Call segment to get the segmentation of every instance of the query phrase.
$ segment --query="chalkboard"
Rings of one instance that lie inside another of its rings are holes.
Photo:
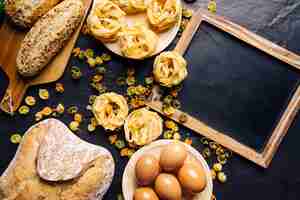
[[[203,22],[198,29],[185,55],[186,60],[189,64],[188,68],[189,74],[183,85],[183,89],[180,94],[180,99],[182,103],[181,110],[186,112],[199,119],[218,131],[228,134],[233,138],[258,151],[261,151],[286,107],[295,89],[299,83],[300,73],[288,65],[245,43],[223,31],[207,23]]]

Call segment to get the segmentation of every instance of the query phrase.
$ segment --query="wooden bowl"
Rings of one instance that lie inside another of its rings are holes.
[[[157,35],[158,37],[158,41],[156,49],[156,50],[152,55],[148,56],[151,57],[158,54],[168,47],[170,44],[175,38],[179,30],[181,22],[181,12],[180,12],[178,21],[174,26],[167,30],[159,33],[154,31]],[[147,15],[146,11],[141,13],[133,14],[127,14],[125,17],[125,22],[130,26],[135,25],[133,24],[139,23],[146,24],[150,30],[151,29],[147,19]],[[117,40],[116,42],[110,43],[103,43],[109,50],[123,57],[125,56],[121,53],[119,43]],[[181,0],[177,0],[178,1],[181,5]]]
[[[141,148],[136,152],[135,152],[128,162],[123,174],[122,185],[123,195],[125,200],[133,200],[134,191],[138,187],[137,182],[135,175],[135,166],[138,159],[145,154],[149,154],[153,155],[159,159],[160,153],[162,148],[170,144],[179,141],[171,140],[159,140]],[[213,187],[212,179],[210,169],[204,158],[202,156],[197,150],[190,146],[182,142],[181,142],[186,148],[188,152],[188,159],[195,160],[199,162],[202,166],[205,172],[207,181],[207,185],[204,191],[195,195],[191,200],[210,200],[212,195]],[[183,197],[183,200],[187,199]]]

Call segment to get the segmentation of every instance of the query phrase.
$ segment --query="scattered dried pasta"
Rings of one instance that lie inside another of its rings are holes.
[[[178,53],[175,51],[165,51],[167,52],[163,52],[155,58],[153,69],[154,79],[158,82],[163,86],[170,87],[177,85],[183,81],[186,77],[188,73],[187,70],[187,63],[183,57]]]
[[[124,127],[126,140],[130,143],[141,146],[142,145],[148,144],[159,137],[162,133],[163,129],[163,121],[161,117],[155,112],[149,111],[148,109],[144,108],[140,108],[130,113],[127,119],[126,119]]]
[[[122,126],[128,114],[128,106],[125,98],[121,95],[111,92],[109,93],[105,93],[97,97],[94,102],[92,107],[92,111],[99,125],[103,126],[105,129],[113,131],[114,130]]]

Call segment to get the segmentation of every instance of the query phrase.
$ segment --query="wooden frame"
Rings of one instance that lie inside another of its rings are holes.
[[[241,143],[229,136],[210,127],[201,121],[179,110],[176,110],[175,114],[169,117],[178,122],[180,115],[185,114],[187,117],[187,121],[181,124],[206,137],[213,140],[236,153],[244,157],[265,168],[268,167],[282,140],[286,134],[290,126],[298,111],[300,104],[300,86],[298,86],[289,103],[286,109],[283,113],[272,134],[261,152],[259,152]],[[190,43],[201,22],[204,21],[235,37],[260,50],[288,64],[297,69],[300,69],[300,56],[293,53],[248,30],[247,29],[224,18],[210,13],[200,8],[193,16],[174,50],[182,54],[184,54]],[[147,103],[148,106],[157,111],[163,114],[162,109],[162,102],[154,99]]]

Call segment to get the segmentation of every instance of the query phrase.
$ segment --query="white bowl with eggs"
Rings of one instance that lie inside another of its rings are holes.
[[[158,140],[140,149],[135,153],[131,157],[124,171],[123,177],[122,184],[123,195],[125,200],[134,200],[134,194],[137,188],[144,187],[139,182],[136,176],[136,166],[139,166],[139,171],[143,172],[143,166],[137,164],[137,162],[146,156],[152,156],[158,160],[160,165],[159,174],[172,174],[179,180],[181,187],[185,184],[192,184],[190,183],[186,183],[182,184],[182,181],[188,181],[184,176],[187,172],[184,172],[179,175],[183,167],[173,172],[165,172],[164,168],[165,166],[161,165],[161,162],[165,165],[164,163],[169,162],[178,162],[181,158],[180,152],[175,155],[172,155],[172,151],[166,152],[163,153],[165,158],[161,160],[161,154],[163,149],[166,149],[166,147],[175,144],[180,144],[186,150],[187,154],[186,158],[183,163],[196,163],[202,166],[203,172],[203,176],[205,176],[206,184],[205,188],[201,192],[195,193],[191,196],[183,189],[181,193],[182,194],[180,199],[185,200],[185,199],[194,200],[210,200],[212,195],[213,187],[213,183],[209,167],[207,163],[200,153],[195,149],[191,146],[179,141],[173,140]],[[156,194],[158,190],[167,190],[164,192],[173,193],[178,193],[177,184],[172,185],[172,184],[167,187],[157,188],[164,184],[158,183],[157,185],[157,176],[155,182],[150,186]],[[155,198],[148,198],[151,199],[157,199]],[[181,178],[178,177],[181,176]]]

